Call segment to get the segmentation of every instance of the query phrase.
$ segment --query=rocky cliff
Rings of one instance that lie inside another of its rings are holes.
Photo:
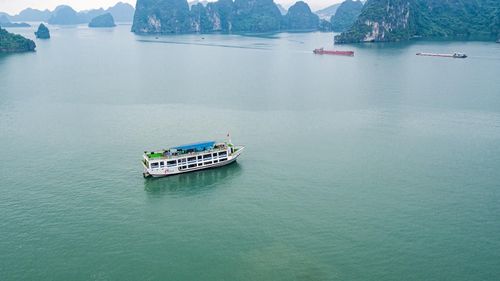
[[[224,0],[219,0],[216,2],[207,3],[206,6],[201,3],[193,3],[190,10],[187,0],[138,0],[132,28],[132,31],[139,34],[159,34],[178,33],[199,32],[203,33],[212,32],[273,32],[281,30],[282,19],[282,15],[273,0]]]
[[[412,38],[478,39],[495,38],[500,31],[500,26],[498,22],[500,7],[500,1],[496,0],[368,0],[355,23],[345,32],[335,38],[335,43],[372,42],[395,41],[408,40]]]
[[[302,1],[299,1],[292,5],[289,9],[287,13],[283,18],[282,29],[293,30],[317,30],[319,26],[319,19],[318,15],[314,14],[306,3]]]
[[[40,39],[49,39],[50,37],[50,32],[48,28],[43,24],[43,23],[39,25],[38,29],[35,33],[36,37]]]
[[[346,0],[339,6],[335,14],[332,16],[330,21],[332,26],[332,30],[335,32],[343,32],[353,25],[353,24],[357,19],[361,12],[364,5],[358,0],[355,1],[351,0]]]
[[[186,0],[138,0],[137,2],[132,29],[132,31],[139,34],[154,33],[158,34],[179,33],[189,32],[191,30],[190,13],[189,7]]]

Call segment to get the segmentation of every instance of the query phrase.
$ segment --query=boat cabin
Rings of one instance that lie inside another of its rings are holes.
[[[213,141],[206,142],[202,142],[179,146],[156,152],[144,152],[143,163],[147,169],[166,169],[177,168],[180,170],[205,166],[227,161],[230,154],[234,152],[234,148],[231,144],[221,143],[217,143]]]

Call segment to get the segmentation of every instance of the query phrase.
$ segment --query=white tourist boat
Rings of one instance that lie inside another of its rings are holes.
[[[144,168],[143,177],[163,177],[183,173],[205,169],[219,167],[229,164],[235,161],[244,149],[244,146],[239,146],[233,145],[229,139],[228,141],[224,142],[206,141],[173,147],[165,150],[155,151],[145,151],[142,162]]]

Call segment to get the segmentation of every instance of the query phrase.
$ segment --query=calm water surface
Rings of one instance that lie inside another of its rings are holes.
[[[65,28],[52,26],[50,41],[36,41],[38,52],[0,57],[0,280],[499,280],[500,266],[500,44],[480,42],[417,42],[410,44],[344,46],[357,52],[355,57],[314,56],[310,50],[322,46],[331,48],[331,34],[319,33],[263,36],[193,35],[163,37],[140,37],[129,33],[130,25],[111,29]],[[142,151],[201,140],[223,138],[229,130],[234,142],[248,147],[236,164],[218,169],[154,180],[142,179],[140,162]],[[418,52],[466,52],[470,57],[464,60],[414,56]],[[11,30],[31,37],[34,28]]]

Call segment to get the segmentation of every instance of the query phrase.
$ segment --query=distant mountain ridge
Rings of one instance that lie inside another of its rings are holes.
[[[376,0],[368,0],[355,23],[345,32],[335,37],[335,43],[405,41],[413,38],[468,39],[498,39],[500,35],[500,0],[494,0]]]
[[[316,14],[322,19],[330,20],[331,17],[334,16],[338,8],[341,4],[342,3],[338,3],[327,7],[320,10],[315,11]]]
[[[30,25],[26,23],[22,22],[23,23],[12,23],[9,19],[5,14],[0,14],[0,27],[30,27]]]
[[[40,10],[29,8],[22,10],[19,14],[12,16],[5,13],[0,13],[0,15],[5,15],[10,21],[47,22],[51,21],[52,24],[72,24],[89,23],[94,18],[102,14],[110,13],[117,22],[132,22],[133,20],[135,10],[133,6],[127,3],[119,2],[113,6],[106,9],[100,8],[77,12],[74,9],[67,5],[61,5],[55,8],[54,11],[46,10]]]

